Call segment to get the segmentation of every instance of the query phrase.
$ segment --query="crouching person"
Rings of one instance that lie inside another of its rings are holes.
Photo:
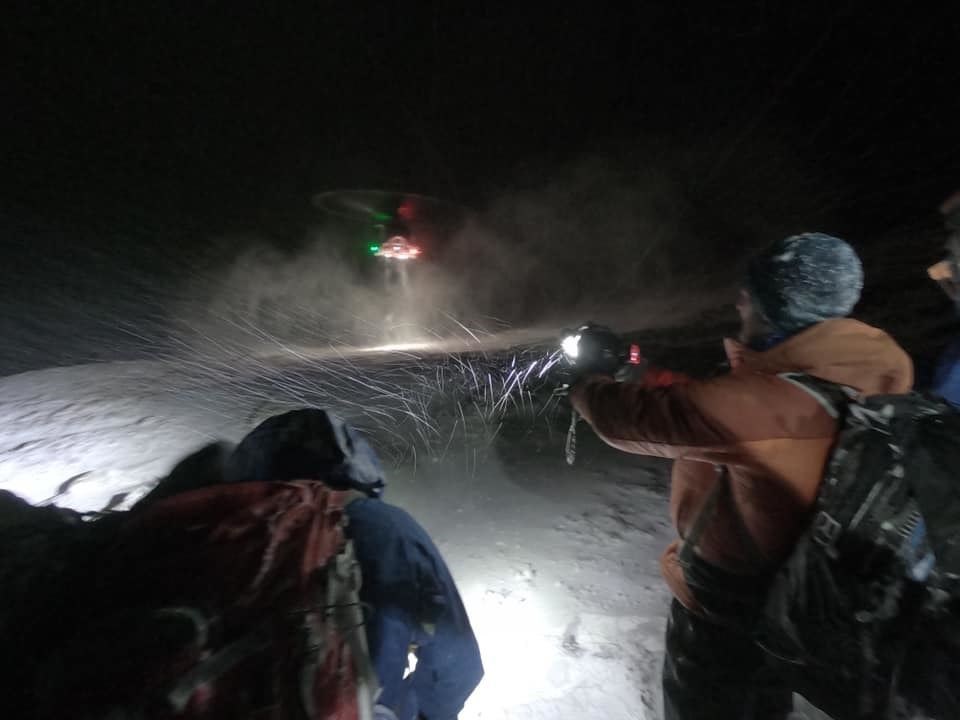
[[[336,489],[353,491],[344,509],[348,520],[346,532],[352,542],[362,578],[360,597],[366,612],[366,637],[381,688],[377,701],[378,717],[402,720],[454,720],[484,674],[478,645],[453,578],[440,553],[423,527],[407,512],[380,499],[385,481],[375,453],[366,440],[341,420],[320,409],[304,409],[269,418],[244,438],[226,462],[225,477],[232,482],[319,480]]]

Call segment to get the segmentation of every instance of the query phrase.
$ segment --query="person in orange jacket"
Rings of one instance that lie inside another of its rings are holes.
[[[785,718],[791,710],[791,688],[770,668],[763,654],[740,628],[758,616],[770,576],[790,551],[809,519],[837,428],[836,419],[810,394],[781,374],[804,373],[852,387],[865,395],[907,392],[913,385],[913,367],[910,358],[887,333],[847,317],[858,302],[863,282],[862,264],[852,247],[839,238],[811,232],[775,242],[751,260],[737,306],[741,321],[740,338],[724,340],[731,371],[723,376],[651,387],[643,383],[619,383],[609,376],[588,376],[571,387],[570,398],[575,409],[609,445],[627,452],[674,459],[669,510],[678,536],[661,558],[662,573],[674,596],[667,630],[663,685],[667,720]]]

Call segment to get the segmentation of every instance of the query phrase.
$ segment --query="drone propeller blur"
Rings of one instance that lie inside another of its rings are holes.
[[[423,240],[432,245],[437,235],[446,233],[465,213],[460,206],[425,195],[377,190],[336,190],[314,195],[313,204],[324,214],[357,223],[374,232],[367,246],[368,254],[391,261],[407,261],[421,259],[424,254]]]

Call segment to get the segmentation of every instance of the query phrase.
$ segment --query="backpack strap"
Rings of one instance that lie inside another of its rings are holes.
[[[852,388],[844,386],[804,373],[780,373],[778,377],[802,390],[814,398],[832,418],[838,421],[846,414],[846,408],[859,397],[859,392]],[[722,495],[731,494],[729,471],[725,466],[717,466],[719,476],[713,487],[702,504],[690,530],[684,538],[679,553],[680,565],[690,566],[699,541],[709,522],[713,519]],[[736,506],[732,505],[734,525],[742,548],[756,567],[763,567],[767,559],[750,533]]]
[[[715,515],[720,496],[726,492],[727,488],[726,468],[717,465],[718,474],[720,474],[698,511],[690,530],[683,539],[678,558],[681,565],[686,567],[692,563],[695,550],[706,528],[707,523],[711,521]]]
[[[679,553],[680,565],[689,566],[693,560],[694,553],[709,521],[714,518],[721,498],[725,496],[732,496],[731,480],[728,468],[722,465],[717,465],[718,476],[713,487],[702,504],[690,530],[684,538]],[[730,509],[735,530],[742,549],[755,567],[759,569],[766,563],[767,559],[750,533],[735,503],[731,502]]]
[[[839,420],[844,414],[846,407],[860,397],[860,393],[853,388],[835,383],[804,373],[780,373],[777,377],[804,391],[816,400],[832,418]]]

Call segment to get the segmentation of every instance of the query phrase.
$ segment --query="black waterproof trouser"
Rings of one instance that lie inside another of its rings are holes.
[[[752,635],[761,616],[769,579],[732,576],[695,556],[686,558],[685,578],[706,615],[692,614],[674,599],[668,621],[663,679],[663,691],[666,720],[783,720],[791,710],[793,690],[800,693],[837,720],[873,720],[890,717],[890,702],[923,709],[924,717],[960,719],[960,604],[956,603],[936,615],[914,614],[925,597],[919,586],[902,598],[904,625],[885,638],[899,640],[884,650],[884,661],[876,670],[874,687],[865,689],[860,682],[828,670],[826,674],[777,661],[756,644]]]
[[[784,720],[792,710],[792,691],[784,678],[779,676],[765,654],[747,635],[711,622],[686,610],[678,601],[673,600],[666,634],[666,654],[663,672],[664,715],[666,720]]]

